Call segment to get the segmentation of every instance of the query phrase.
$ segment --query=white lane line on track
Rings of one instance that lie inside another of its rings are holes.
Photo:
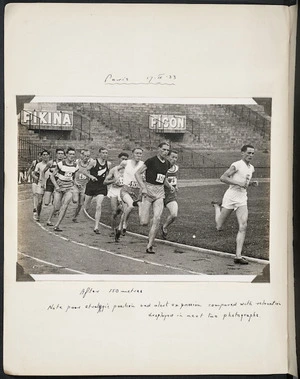
[[[85,273],[80,271],[64,267],[64,266],[57,265],[47,261],[37,258],[21,252],[19,251],[18,253],[28,258],[30,258],[39,262],[47,264],[55,267],[64,269],[78,274],[85,274]]]
[[[234,255],[229,253],[213,250],[202,248],[196,246],[192,246],[179,243],[171,241],[161,240],[162,239],[157,239],[155,240],[160,242],[160,243],[172,246],[189,249],[198,252],[212,254],[220,256],[234,258]],[[256,258],[248,257],[247,258],[248,261],[257,263],[262,264],[267,264],[270,262],[267,260],[260,259]],[[148,237],[144,235],[128,231],[126,231],[126,234],[145,239],[148,239]],[[95,221],[95,219],[89,215],[85,209],[83,209],[83,210],[87,217],[94,221]],[[107,225],[100,222],[100,226],[101,225],[106,228],[111,228],[111,227]]]
[[[176,267],[165,264],[162,264],[145,260],[137,258],[130,257],[125,255],[112,252],[105,249],[100,248],[88,245],[84,243],[78,242],[62,236],[56,234],[56,233],[52,232],[37,222],[35,222],[38,226],[49,234],[53,235],[68,242],[84,247],[102,252],[111,255],[142,263],[144,263],[152,265],[179,271],[192,274],[201,275],[207,275],[202,273],[186,269]]]
[[[114,256],[123,258],[131,260],[138,262],[166,268],[192,274],[201,275],[207,275],[202,273],[194,271],[181,268],[175,267],[169,265],[152,262],[145,260],[140,259],[127,256],[120,254],[114,253],[110,251],[96,247],[91,246],[83,243],[78,242],[62,236],[58,235],[55,233],[50,231],[39,223],[40,222],[35,222],[38,226],[49,234],[53,235],[61,239],[75,244],[80,246],[85,247],[112,255]],[[26,199],[29,200],[31,199]]]

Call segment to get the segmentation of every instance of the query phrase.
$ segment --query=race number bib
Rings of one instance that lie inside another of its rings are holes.
[[[124,184],[123,177],[119,177],[116,182],[116,185],[120,186],[124,186],[122,185]]]
[[[65,172],[65,177],[69,177],[68,178],[72,177],[73,173],[71,172]]]
[[[135,181],[131,181],[129,185],[131,188],[138,188],[139,187],[137,182]]]
[[[159,183],[163,184],[164,183],[165,175],[159,173],[158,175],[157,173],[156,182]]]
[[[177,184],[177,177],[173,176],[174,177],[168,177],[168,181],[171,185],[176,186]]]
[[[84,180],[87,179],[86,175],[85,175],[81,173],[79,173],[78,177],[80,180]]]

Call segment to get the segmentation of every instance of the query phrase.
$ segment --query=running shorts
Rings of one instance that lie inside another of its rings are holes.
[[[234,189],[229,188],[225,193],[223,197],[222,203],[222,207],[226,208],[227,209],[232,209],[236,210],[238,208],[242,206],[247,206],[247,193],[245,192],[241,192]]]
[[[168,203],[175,201],[177,202],[177,193],[176,191],[172,192],[165,190],[165,194],[164,203],[165,207]]]
[[[156,185],[146,182],[145,185],[146,183],[147,194],[145,194],[145,197],[148,201],[153,202],[160,199],[164,199],[165,197],[164,185]]]
[[[51,180],[50,177],[49,177],[46,182],[46,187],[45,191],[47,192],[51,192],[51,193],[53,192],[55,188],[54,185]]]
[[[81,195],[84,195],[85,193],[86,187],[85,185],[81,186],[81,185],[75,183],[73,189],[73,193],[77,193]]]
[[[121,198],[124,202],[124,196],[126,193],[129,194],[133,201],[137,201],[139,200],[141,195],[141,191],[139,187],[130,187],[126,185],[125,185],[121,188],[120,195]]]
[[[91,196],[94,197],[100,195],[102,195],[106,196],[107,194],[107,186],[105,185],[100,185],[96,182],[89,181],[87,185],[86,186],[85,193],[87,196]]]
[[[111,187],[108,190],[107,196],[108,198],[112,198],[117,197],[119,201],[121,201],[121,197],[120,195],[121,189],[122,187],[109,186]]]

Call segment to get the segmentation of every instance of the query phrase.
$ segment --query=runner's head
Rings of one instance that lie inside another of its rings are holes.
[[[65,154],[63,149],[59,148],[57,148],[56,151],[56,160],[60,161],[64,159]]]
[[[106,148],[102,147],[100,147],[99,150],[99,156],[102,160],[106,161],[108,156],[108,150]]]
[[[163,159],[165,159],[168,155],[170,150],[170,146],[168,142],[163,142],[158,145],[158,156]]]
[[[143,152],[143,149],[139,147],[135,147],[132,151],[133,157],[133,159],[137,162],[141,160]]]
[[[70,147],[69,147],[66,152],[66,157],[67,161],[72,162],[75,160],[75,155],[76,153],[74,148]]]
[[[89,150],[84,150],[83,153],[81,151],[82,158],[82,162],[86,164],[89,161],[90,157],[91,154]]]
[[[247,145],[243,145],[241,149],[242,157],[242,158],[248,165],[252,159],[254,155],[254,146],[253,146],[249,144],[245,144]]]
[[[80,152],[80,159],[83,160],[83,156],[84,156],[85,149],[82,149]]]
[[[46,163],[49,161],[50,154],[48,150],[43,150],[41,153],[42,161]]]
[[[169,154],[168,159],[173,167],[174,164],[175,165],[178,159],[178,152],[175,150],[170,150]]]
[[[128,159],[129,155],[125,152],[121,152],[118,156],[120,163],[123,161],[129,160]]]
[[[40,151],[37,155],[37,160],[38,162],[42,161],[42,154]]]

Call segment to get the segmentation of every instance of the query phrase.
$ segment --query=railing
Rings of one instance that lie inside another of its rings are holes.
[[[196,152],[192,150],[185,150],[180,147],[177,148],[175,144],[174,148],[178,151],[178,163],[182,166],[192,168],[196,167],[198,168],[202,166],[203,167],[207,167],[214,168],[218,166],[226,167],[219,162],[206,156],[205,155],[198,152]]]
[[[263,138],[267,137],[268,139],[270,136],[270,130],[271,124],[270,120],[257,112],[248,107],[244,105],[226,105],[224,109],[225,109],[225,113],[230,112],[236,117],[238,117],[239,121],[244,121],[247,127],[251,125],[254,127],[254,131],[261,133]]]
[[[47,146],[43,145],[43,146],[35,144],[31,142],[27,139],[22,137],[19,137],[18,142],[18,150],[19,166],[21,163],[25,166],[26,166],[32,162],[33,160],[37,158],[38,154],[39,153],[44,149],[50,150],[49,151],[52,156],[56,155],[54,150],[51,146]]]
[[[91,118],[89,117],[87,117],[78,112],[74,111],[73,110],[73,114],[79,116],[80,118],[80,128],[76,127],[75,126],[75,122],[73,122],[73,130],[78,131],[79,131],[79,140],[85,140],[87,139],[91,141],[92,140],[91,135]],[[83,121],[84,119],[88,121],[88,131],[84,130],[83,123]],[[83,138],[83,135],[85,137],[87,138]]]
[[[224,166],[207,167],[203,166],[202,167],[192,166],[184,166],[180,165],[179,174],[181,179],[217,179],[229,168]],[[270,167],[259,167],[255,166],[255,178],[270,178]]]

